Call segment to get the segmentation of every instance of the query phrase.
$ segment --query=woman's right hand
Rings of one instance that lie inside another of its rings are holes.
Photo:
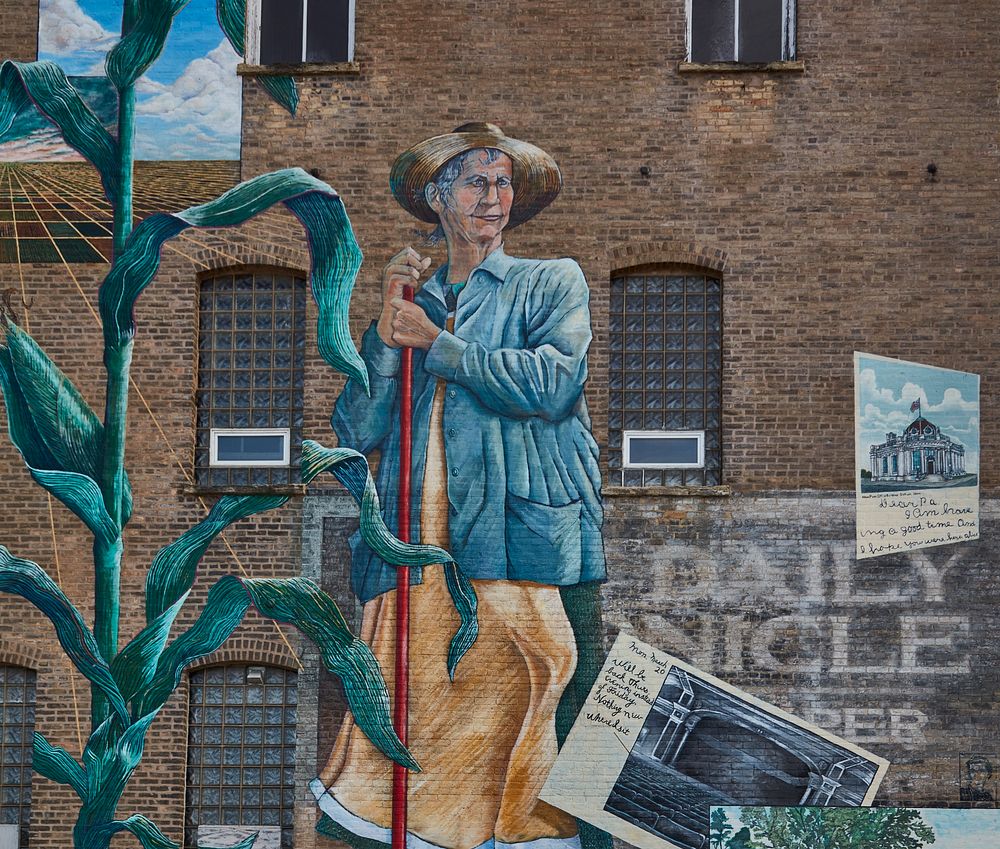
[[[397,309],[392,303],[393,299],[402,298],[404,286],[410,285],[415,289],[419,288],[419,277],[429,268],[432,261],[431,257],[423,257],[411,247],[407,246],[389,260],[382,273],[382,307],[377,326],[378,335],[387,346],[395,348],[400,346],[392,340],[393,322]]]

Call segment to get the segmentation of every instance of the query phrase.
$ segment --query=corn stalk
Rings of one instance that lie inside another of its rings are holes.
[[[310,285],[319,307],[319,351],[328,364],[367,386],[368,373],[349,335],[349,300],[362,258],[341,200],[331,187],[296,168],[267,174],[241,184],[210,202],[177,212],[152,214],[133,229],[133,183],[136,82],[160,55],[174,18],[188,0],[125,0],[121,40],[107,54],[105,68],[119,98],[117,137],[111,137],[56,64],[4,62],[0,66],[0,134],[7,129],[21,110],[36,107],[97,170],[114,212],[114,259],[99,291],[106,377],[104,418],[100,419],[73,384],[29,334],[8,319],[0,352],[0,387],[4,395],[10,438],[21,454],[32,478],[79,517],[93,537],[95,588],[93,629],[41,566],[0,547],[0,591],[20,595],[49,617],[63,651],[92,690],[91,732],[80,760],[36,732],[33,767],[43,776],[71,787],[81,801],[72,839],[75,849],[107,849],[115,833],[129,832],[147,849],[174,849],[178,846],[141,813],[119,819],[119,802],[142,757],[147,732],[191,663],[221,647],[252,607],[268,619],[293,625],[317,645],[326,668],[340,679],[357,724],[385,756],[412,770],[420,769],[393,730],[385,681],[370,648],[351,633],[333,600],[307,579],[257,579],[226,576],[209,589],[206,603],[192,626],[171,638],[173,626],[195,582],[199,560],[217,535],[236,521],[281,506],[288,498],[270,495],[222,496],[207,517],[161,549],[147,571],[145,593],[146,626],[119,650],[121,567],[133,496],[125,466],[128,393],[136,327],[133,311],[137,299],[156,276],[164,243],[189,227],[231,227],[283,203],[302,222],[311,251]],[[400,543],[383,523],[370,470],[362,454],[305,441],[302,480],[332,471],[360,505],[362,535],[385,561],[410,567],[444,563],[446,578],[462,622],[446,658],[450,674],[477,637],[476,599],[470,583],[443,549]],[[218,0],[218,21],[237,52],[243,53],[244,0]],[[298,95],[292,78],[269,76],[259,80],[270,95],[294,115]],[[239,845],[250,849],[255,836]]]

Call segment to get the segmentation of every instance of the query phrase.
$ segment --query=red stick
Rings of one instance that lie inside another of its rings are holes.
[[[404,542],[410,542],[411,470],[412,440],[412,348],[404,347],[401,354],[400,387],[400,464],[398,502],[398,538]],[[393,724],[395,731],[404,745],[408,744],[408,703],[409,601],[410,580],[409,567],[397,567],[395,683]],[[392,789],[392,849],[405,849],[407,834],[408,769],[394,762]],[[413,302],[414,287],[404,286],[403,299]]]

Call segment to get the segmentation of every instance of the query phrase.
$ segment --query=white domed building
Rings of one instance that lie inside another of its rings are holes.
[[[885,442],[870,447],[872,482],[885,481],[945,481],[966,475],[965,464],[965,446],[943,434],[941,428],[920,415],[900,434],[887,433]]]

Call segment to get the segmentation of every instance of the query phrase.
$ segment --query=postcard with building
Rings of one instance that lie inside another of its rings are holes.
[[[855,385],[857,521],[857,557],[862,558],[968,541],[979,538],[980,393],[979,375],[855,352]]]

